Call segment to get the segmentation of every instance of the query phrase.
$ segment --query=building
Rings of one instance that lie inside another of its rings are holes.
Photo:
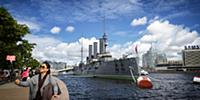
[[[160,70],[172,70],[179,71],[183,71],[182,64],[183,66],[183,64],[182,60],[169,60],[165,61],[161,63],[157,63],[155,71],[156,69],[157,71]]]
[[[192,45],[194,46],[185,46],[185,48],[182,52],[183,64],[183,66],[189,68],[190,69],[191,67],[191,69],[195,68],[199,68],[200,70],[200,47],[199,49],[200,46],[196,45]]]
[[[155,61],[156,65],[166,63],[167,61],[167,57],[165,53],[158,53],[156,56],[156,57]]]
[[[60,69],[64,69],[66,67],[66,63],[64,62],[57,62],[49,61],[49,65],[50,64],[52,69],[56,69],[56,70]]]
[[[150,48],[150,49],[147,53],[143,55],[143,66],[146,67],[151,67],[156,66],[155,69],[156,70],[167,70],[184,71],[199,71],[200,69],[200,46],[196,45],[192,45],[194,46],[185,46],[185,48],[186,49],[182,50],[182,60],[167,60],[167,59],[166,55],[161,53],[159,55],[158,51],[157,54],[154,49],[154,52],[152,48]]]
[[[153,49],[152,45],[151,48],[146,52],[148,53],[143,54],[142,57],[142,61],[143,67],[155,67],[156,66],[155,61],[157,53],[156,53],[155,49]]]

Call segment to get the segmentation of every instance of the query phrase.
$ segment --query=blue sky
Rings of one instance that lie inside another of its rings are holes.
[[[172,52],[166,52],[169,58],[174,58],[184,45],[199,43],[200,23],[199,19],[200,17],[200,0],[19,0],[15,1],[11,0],[1,0],[0,5],[6,8],[20,24],[26,24],[30,29],[32,34],[25,37],[25,38],[32,42],[36,42],[38,44],[33,53],[36,58],[42,60],[64,61],[72,64],[77,62],[80,60],[79,53],[80,41],[85,41],[85,56],[87,56],[87,45],[92,43],[92,41],[97,41],[102,35],[104,31],[108,34],[109,42],[109,49],[113,56],[119,58],[123,53],[132,52],[132,47],[137,44],[139,45],[139,51],[141,55],[149,49],[151,43],[157,41],[155,46],[168,45],[162,49],[161,47],[161,52],[170,51]],[[103,18],[105,15],[105,31],[103,28]],[[163,35],[165,41],[159,38],[160,35]],[[185,41],[184,43],[180,44],[180,41]],[[44,52],[44,48],[47,50]],[[75,47],[78,50],[74,50]]]

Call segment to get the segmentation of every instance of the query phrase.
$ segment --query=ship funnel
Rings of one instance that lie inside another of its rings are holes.
[[[89,57],[88,55],[89,59],[90,61],[92,57],[92,45],[89,45]]]
[[[104,43],[102,38],[100,38],[99,41],[100,44],[99,45],[100,49],[99,47],[100,51],[100,54],[103,54],[104,48]]]
[[[97,42],[95,42],[93,43],[94,47],[94,57],[96,60],[97,56]]]

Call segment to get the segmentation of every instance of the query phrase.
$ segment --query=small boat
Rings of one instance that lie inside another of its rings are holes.
[[[150,73],[146,72],[148,71],[142,70],[140,71],[141,75],[148,75]]]
[[[154,86],[153,85],[149,77],[144,75],[140,76],[137,78],[137,84],[139,88],[146,89],[150,89]]]
[[[200,85],[200,76],[194,76],[193,81],[193,83],[199,83]]]
[[[148,75],[148,72],[143,70],[139,72],[141,73],[140,74],[137,78],[137,81],[136,78],[133,74],[132,66],[131,68],[129,65],[131,76],[133,80],[139,88],[146,89],[150,89],[154,86],[153,85],[150,79],[147,75]]]

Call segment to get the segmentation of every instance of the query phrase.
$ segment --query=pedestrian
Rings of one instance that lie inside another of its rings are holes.
[[[2,71],[4,72],[3,77],[4,75],[4,80],[8,81],[10,76],[10,71],[5,69]]]
[[[4,73],[2,69],[0,69],[0,83],[3,79],[4,75],[3,76]]]
[[[22,81],[26,81],[29,77],[29,73],[30,69],[28,66],[27,68],[25,67],[24,66],[21,76]]]
[[[44,87],[48,85],[51,82],[51,83],[53,86],[53,96],[50,98],[54,99],[55,97],[55,99],[59,97],[58,94],[59,91],[57,90],[59,89],[56,83],[56,80],[53,80],[53,77],[52,79],[51,78],[52,76],[50,74],[50,65],[49,63],[45,61],[46,62],[44,62],[40,65],[39,72],[40,72],[39,74],[34,76],[30,79],[26,81],[20,81],[19,79],[15,80],[15,84],[19,85],[20,86],[28,87],[30,88],[29,95],[29,100],[44,100],[42,99],[43,97],[43,91]],[[49,82],[50,78],[51,80],[52,81],[50,81]]]

